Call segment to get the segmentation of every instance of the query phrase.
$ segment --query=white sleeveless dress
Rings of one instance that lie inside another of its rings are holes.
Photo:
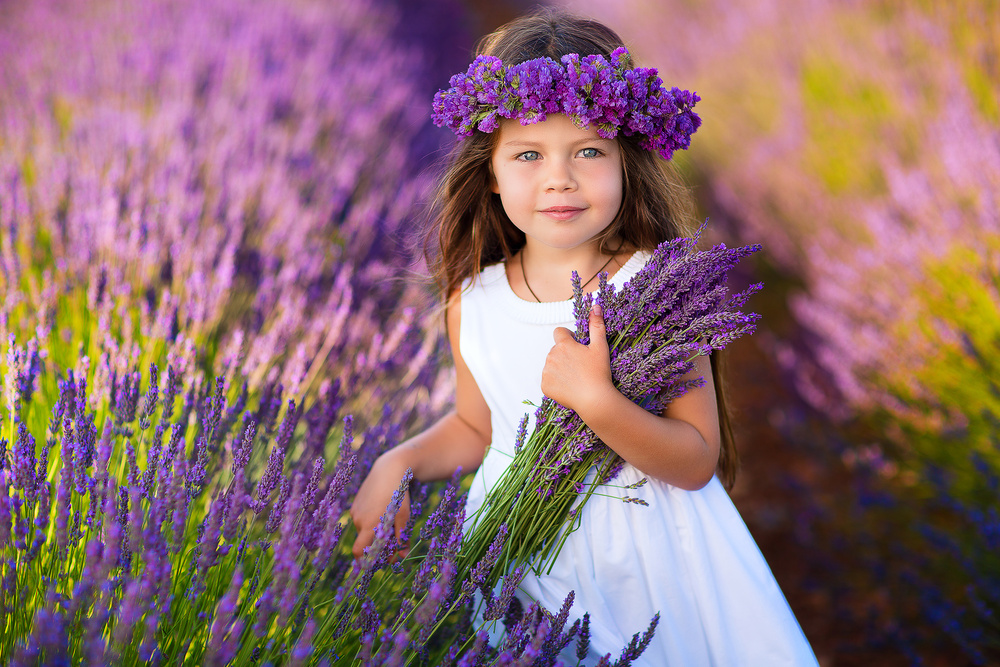
[[[809,645],[765,561],[721,483],[715,478],[701,490],[689,492],[651,478],[636,491],[618,488],[638,481],[645,475],[628,464],[606,490],[613,498],[593,495],[584,507],[579,528],[569,536],[550,575],[527,575],[518,594],[525,606],[534,599],[554,614],[570,590],[576,591],[569,623],[589,611],[591,620],[591,652],[584,664],[594,665],[601,654],[611,652],[613,661],[636,632],[644,631],[657,611],[661,616],[652,642],[637,664],[651,667],[752,666],[766,667],[818,665]],[[511,460],[516,429],[523,415],[534,411],[524,400],[541,403],[541,372],[557,326],[573,327],[572,302],[538,303],[521,300],[509,287],[503,263],[487,267],[476,280],[467,281],[461,296],[460,351],[491,411],[492,443],[469,491],[467,514],[471,518]],[[649,253],[635,253],[610,280],[618,289],[645,264]],[[646,500],[648,508],[617,499],[626,494]],[[563,654],[568,659],[576,647],[572,643]]]

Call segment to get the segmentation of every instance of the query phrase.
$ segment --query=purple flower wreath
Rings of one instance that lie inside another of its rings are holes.
[[[593,125],[602,138],[615,138],[620,130],[627,136],[641,135],[640,147],[656,152],[669,161],[674,151],[689,148],[692,133],[701,125],[701,118],[691,109],[701,98],[695,93],[675,88],[664,88],[655,68],[632,67],[632,59],[626,48],[620,47],[609,56],[568,54],[561,58],[561,64],[547,57],[508,66],[495,56],[478,55],[466,72],[452,76],[449,90],[441,90],[434,96],[432,120],[439,127],[447,126],[461,138],[473,135],[476,130],[490,134],[497,129],[501,118],[517,119],[524,125],[544,121],[548,114],[565,113],[581,128]]]

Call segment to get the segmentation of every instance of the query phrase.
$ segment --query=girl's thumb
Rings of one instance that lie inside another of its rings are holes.
[[[589,322],[591,344],[596,339],[606,343],[606,333],[602,310],[600,306],[595,304],[590,311]]]

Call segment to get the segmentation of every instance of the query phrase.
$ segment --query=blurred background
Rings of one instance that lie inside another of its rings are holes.
[[[606,22],[620,34],[641,65],[657,67],[666,83],[699,92],[702,127],[679,162],[717,241],[765,245],[737,281],[764,280],[766,287],[750,305],[764,315],[759,332],[730,350],[730,376],[743,469],[732,495],[824,666],[1000,664],[1000,5],[994,1],[573,0],[563,6]],[[96,393],[117,367],[163,358],[244,378],[256,393],[281,382],[290,395],[314,396],[335,380],[360,425],[415,429],[447,406],[451,381],[438,313],[412,244],[437,166],[453,137],[428,122],[431,95],[467,65],[475,39],[534,5],[461,0],[109,1],[0,0],[0,336],[33,341],[19,361],[95,370]]]

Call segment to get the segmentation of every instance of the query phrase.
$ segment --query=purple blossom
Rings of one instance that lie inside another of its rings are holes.
[[[641,135],[640,145],[669,160],[675,150],[689,148],[691,135],[700,127],[701,119],[691,108],[701,99],[697,94],[675,88],[664,89],[655,69],[631,67],[631,57],[625,47],[614,50],[609,59],[601,55],[564,54],[560,64],[547,57],[506,65],[497,57],[479,55],[464,74],[451,76],[449,89],[437,91],[432,102],[432,120],[438,127],[448,127],[462,139],[478,131],[490,133],[499,128],[499,118],[516,118],[523,125],[544,121],[549,113],[565,112],[579,127],[594,126],[603,138],[615,138],[620,130],[625,136]]]
[[[243,467],[236,471],[229,490],[225,496],[225,503],[223,517],[223,537],[228,542],[232,542],[237,536],[240,523],[248,499],[245,489],[245,477]]]
[[[76,440],[77,446],[76,450],[80,468],[85,469],[93,464],[96,451],[97,430],[93,415],[86,410],[87,394],[87,383],[85,377],[81,377],[78,383],[75,395],[76,400],[75,411]],[[78,492],[83,493],[79,485],[80,473],[78,468],[77,478],[78,482]],[[110,438],[111,434],[106,432],[104,438]],[[108,422],[108,429],[111,423],[110,418]]]
[[[590,645],[590,617],[589,612],[586,612],[583,617],[577,641],[576,654],[578,660],[582,660],[588,656]]]
[[[232,578],[226,592],[217,605],[212,623],[210,639],[205,654],[205,664],[221,666],[229,664],[236,656],[239,648],[238,643],[242,622],[236,615],[239,593],[243,583],[243,572],[238,566],[233,574]]]
[[[485,556],[473,567],[469,579],[461,585],[464,594],[471,596],[476,588],[484,589],[484,596],[489,589],[486,587],[487,575],[492,570],[500,556],[506,541],[508,530],[506,525],[502,525]]]
[[[316,628],[316,622],[310,617],[306,622],[304,628],[295,645],[292,651],[289,662],[289,667],[301,667],[307,664],[309,659],[313,652],[313,647],[312,642]]]
[[[272,586],[278,603],[278,625],[283,628],[291,617],[299,591],[299,582],[301,578],[301,567],[297,558],[302,546],[298,532],[294,529],[301,505],[303,489],[302,478],[297,476],[289,502],[289,506],[282,517],[280,538],[275,549],[275,560]]]
[[[475,667],[481,663],[483,653],[488,645],[489,635],[486,631],[478,631],[472,648],[464,655],[458,663],[457,667]]]
[[[166,385],[162,402],[162,409],[160,419],[160,423],[164,424],[169,422],[173,415],[174,405],[176,397],[181,389],[181,384],[180,379],[173,366],[168,364]],[[153,372],[151,367],[151,376]]]
[[[273,533],[279,528],[284,518],[286,511],[286,505],[291,492],[291,483],[288,478],[282,478],[278,496],[273,505],[269,516],[265,526],[265,533]]]
[[[233,403],[225,407],[223,415],[218,421],[212,432],[212,437],[211,441],[213,453],[217,449],[224,438],[228,436],[240,415],[244,411],[249,394],[248,382],[244,381],[236,398]]]
[[[303,509],[311,509],[314,504],[319,488],[320,479],[322,475],[325,463],[324,457],[317,457],[313,462],[312,469],[312,474],[303,494],[302,505]]]
[[[233,456],[233,465],[232,469],[234,473],[245,468],[251,459],[253,442],[256,430],[256,423],[253,418],[251,413],[247,412],[244,416],[244,428],[242,438],[234,449]]]
[[[640,657],[651,641],[659,621],[659,612],[652,619],[648,627],[642,634],[641,639],[639,633],[635,634],[630,642],[625,648],[621,656],[615,664],[624,667],[628,667],[635,660]]]
[[[280,383],[270,383],[262,389],[258,410],[255,416],[255,420],[261,433],[268,439],[271,437],[273,426],[281,407],[282,401],[283,388]]]
[[[575,338],[580,344],[588,345],[590,341],[589,332],[589,324],[590,312],[593,302],[593,295],[589,293],[585,294],[582,291],[580,275],[576,271],[572,271],[572,283],[574,298]]]
[[[442,610],[442,604],[450,595],[452,581],[455,575],[455,564],[450,561],[445,561],[441,567],[439,575],[430,586],[424,599],[415,612],[415,622],[421,629],[416,642],[423,644],[427,642]]]
[[[306,434],[304,450],[304,456],[311,457],[324,455],[327,437],[337,418],[338,413],[343,404],[343,398],[340,394],[341,382],[338,378],[324,388],[322,392],[322,400],[315,403],[305,415],[306,427]]]
[[[220,376],[216,378],[215,393],[209,396],[209,408],[203,426],[206,442],[210,444],[215,436],[215,432],[220,422],[225,405],[225,378]]]
[[[150,425],[150,418],[155,410],[157,405],[159,392],[158,379],[158,370],[155,364],[151,364],[149,372],[149,384],[142,405],[139,415],[139,426],[141,430],[146,430]]]
[[[276,486],[281,475],[287,448],[289,444],[301,411],[296,409],[294,401],[289,400],[288,411],[281,425],[266,468],[258,483],[256,494],[257,498],[254,508],[255,513],[259,514],[263,509],[270,495]]]
[[[6,479],[6,472],[1,464],[0,467],[0,547],[6,548],[8,543],[11,539],[11,522],[12,518],[10,497],[8,493],[8,483]]]
[[[224,503],[217,495],[210,504],[209,511],[204,521],[204,531],[198,546],[200,550],[200,555],[198,561],[198,570],[202,578],[207,577],[209,569],[216,565],[219,553],[218,542],[220,536]]]
[[[139,373],[126,373],[114,396],[113,407],[117,426],[121,427],[134,421],[136,416],[136,411],[138,403],[139,387]]]
[[[502,577],[503,584],[499,595],[488,605],[483,615],[484,621],[497,620],[503,618],[509,606],[514,595],[524,576],[526,571],[524,567],[518,566],[511,572]]]
[[[35,439],[28,431],[24,422],[17,422],[17,436],[12,451],[13,455],[10,468],[12,475],[13,488],[23,490],[25,498],[30,504],[34,503],[36,492],[36,468],[37,462],[35,454]]]
[[[118,612],[114,634],[114,639],[117,644],[122,645],[130,643],[132,633],[136,624],[147,610],[149,592],[146,579],[131,579],[125,587],[125,591]]]

